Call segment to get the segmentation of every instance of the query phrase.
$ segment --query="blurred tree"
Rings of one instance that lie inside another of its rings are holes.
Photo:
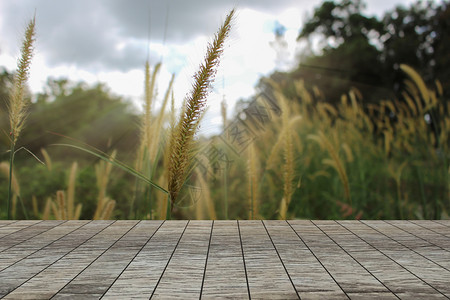
[[[89,86],[83,83],[74,83],[64,79],[49,79],[44,93],[38,94],[30,107],[29,113],[21,144],[34,153],[39,153],[40,149],[46,147],[51,144],[60,142],[71,143],[70,141],[51,133],[55,133],[75,139],[104,151],[111,149],[117,149],[124,154],[133,152],[133,148],[137,143],[138,135],[137,116],[132,111],[128,102],[120,97],[112,95],[103,84]],[[64,158],[68,149],[57,149],[51,152]],[[87,158],[82,152],[73,154],[77,156]],[[4,129],[4,122],[2,116],[2,129]],[[78,159],[73,157],[70,161]]]
[[[428,83],[432,83],[435,79],[439,79],[444,86],[444,90],[449,94],[450,74],[450,42],[448,38],[450,35],[450,6],[448,1],[439,3],[431,1],[425,1],[412,4],[409,9],[402,7],[397,7],[392,11],[385,14],[383,21],[386,32],[382,38],[383,42],[383,48],[382,61],[386,68],[385,75],[389,78],[391,83],[396,84],[398,89],[399,77],[399,72],[395,72],[401,63],[407,64],[419,71]]]
[[[326,1],[316,8],[312,17],[308,18],[298,36],[299,41],[309,41],[310,46],[315,40],[321,48],[318,52],[307,49],[298,68],[292,72],[291,76],[304,79],[307,86],[318,86],[325,95],[326,100],[335,101],[352,86],[362,90],[366,100],[372,101],[389,96],[386,91],[399,90],[404,75],[398,70],[399,64],[406,63],[418,70],[430,84],[435,79],[439,79],[448,93],[450,62],[450,43],[447,37],[450,36],[450,20],[449,1],[444,1],[440,3],[429,1],[415,3],[408,8],[398,7],[391,11],[385,13],[384,17],[380,20],[375,17],[369,17],[363,14],[364,4],[361,0],[343,0],[339,1]]]

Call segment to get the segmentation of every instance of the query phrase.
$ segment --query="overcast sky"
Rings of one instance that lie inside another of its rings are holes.
[[[214,89],[208,102],[208,117],[202,127],[205,133],[217,131],[221,123],[220,112],[220,103],[224,94],[228,104],[230,117],[236,100],[254,95],[254,87],[260,77],[271,73],[277,68],[283,69],[293,64],[297,45],[295,41],[302,23],[307,14],[311,15],[314,7],[320,4],[319,0],[160,0],[14,0],[0,0],[0,65],[11,71],[15,69],[25,25],[36,12],[37,39],[31,72],[30,85],[33,92],[41,92],[48,77],[60,78],[65,77],[75,81],[84,81],[90,83],[105,82],[112,92],[132,100],[136,107],[140,107],[143,93],[144,64],[148,54],[151,64],[164,60],[159,79],[159,94],[163,95],[171,74],[176,73],[175,95],[179,104],[189,90],[193,76],[202,59],[207,45],[227,14],[234,7],[238,8],[231,35],[226,46]],[[286,27],[287,57],[284,61],[277,60],[276,52],[270,44],[274,39],[274,28],[278,23]],[[399,4],[409,5],[412,0],[368,0],[366,12],[370,15],[379,15]]]

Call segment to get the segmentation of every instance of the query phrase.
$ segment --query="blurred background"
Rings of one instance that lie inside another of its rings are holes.
[[[449,132],[450,12],[448,1],[288,1],[153,1],[84,1],[70,2],[43,0],[35,1],[2,1],[0,5],[0,159],[1,163],[0,186],[0,217],[5,218],[9,171],[9,125],[7,107],[24,28],[31,17],[36,16],[37,36],[27,96],[30,103],[29,114],[17,146],[28,149],[16,154],[13,214],[15,218],[121,218],[156,219],[165,217],[166,195],[143,184],[133,176],[84,152],[54,145],[60,143],[88,145],[114,156],[162,186],[167,186],[166,143],[171,121],[178,113],[193,81],[192,77],[204,57],[207,44],[230,10],[236,6],[237,13],[208,101],[208,108],[202,120],[193,171],[174,210],[174,218],[223,219],[298,218],[321,219],[447,219],[450,206]],[[153,81],[150,128],[153,145],[142,151],[145,74],[146,61]]]

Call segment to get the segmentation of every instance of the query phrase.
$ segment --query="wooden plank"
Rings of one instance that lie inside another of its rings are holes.
[[[190,221],[163,275],[152,296],[152,299],[199,299],[202,285],[207,256],[210,240],[212,225],[212,221]]]
[[[337,221],[339,222],[328,224],[327,226],[317,225],[330,237],[380,281],[391,291],[396,295],[402,299],[415,299],[420,298],[439,299],[443,296],[430,286],[411,273],[402,266],[368,243],[364,240],[376,239],[378,236],[373,236],[374,232],[368,227],[361,223],[352,221]]]
[[[450,282],[450,273],[438,265],[422,256],[386,235],[380,232],[380,230],[385,232],[396,229],[394,227],[382,221],[363,221],[363,223],[370,227],[369,234],[364,234],[364,239],[370,244],[396,262],[401,265],[407,270],[441,293],[448,296],[448,282]]]
[[[434,222],[436,222],[448,227],[450,227],[450,220],[434,220]]]
[[[263,221],[271,238],[301,299],[319,298],[328,299],[349,299],[346,295],[334,280],[316,257],[299,237],[286,221]]]
[[[10,292],[14,290],[44,270],[77,247],[90,239],[106,227],[113,223],[112,221],[100,221],[102,222],[89,223],[57,240],[22,260],[12,265],[0,272],[0,298],[9,292],[10,294],[4,298],[16,298]],[[62,276],[54,274],[53,278],[48,284],[61,280]],[[68,268],[76,270],[77,265],[75,263],[64,266]],[[81,256],[89,258],[85,251]],[[22,294],[23,298],[27,294]]]
[[[0,227],[3,227],[11,224],[18,221],[14,220],[0,220]]]
[[[50,297],[62,290],[55,298],[87,298],[88,296],[97,297],[102,295],[139,250],[143,247],[151,235],[158,227],[161,222],[150,222],[146,221],[140,222],[136,225],[136,221],[126,222],[121,221],[115,224],[103,234],[113,234],[111,241],[114,243],[108,250],[96,255],[89,251],[89,256],[86,250],[91,247],[87,244],[81,246],[61,259],[17,289],[14,294],[19,296],[30,295],[34,300],[39,296]],[[74,293],[69,290],[87,278],[86,274],[92,278],[87,285],[84,285]],[[133,228],[120,237],[121,232],[116,229],[117,225],[125,229]],[[52,279],[55,274],[59,274],[57,281]],[[99,240],[103,239],[100,234],[95,239]],[[91,288],[95,285],[94,289]]]
[[[425,227],[420,226],[412,222],[398,221],[385,221],[395,227],[406,232],[410,235],[423,240],[426,242],[425,247],[432,246],[437,247],[445,251],[450,252],[450,238],[445,236],[445,234],[438,233]],[[413,244],[404,244],[409,247],[414,248],[418,245],[413,242]],[[446,227],[448,233],[450,233],[450,228]],[[409,240],[406,241],[409,243]]]
[[[450,227],[438,222],[426,220],[412,220],[408,222],[410,222],[421,227],[425,228],[434,232],[442,235],[448,238],[450,238]]]
[[[449,233],[450,223],[445,221],[321,221],[296,220],[290,221],[129,221],[86,221],[0,222],[0,246],[4,247],[0,254],[0,298],[9,299],[74,299],[147,299],[152,298],[257,299],[338,299],[342,298],[361,299],[442,299],[450,297]]]
[[[6,229],[3,236],[0,239],[0,252],[19,244],[25,241],[41,234],[48,230],[53,228],[59,225],[65,221],[36,222],[30,222],[26,221],[19,224],[13,224],[3,229]]]
[[[14,222],[8,224],[8,226],[4,226],[0,228],[0,239],[8,235],[18,231],[23,230],[23,229],[41,222],[43,222],[39,220],[23,220]]]
[[[211,241],[201,298],[204,299],[247,299],[249,298],[243,258],[237,221],[214,221]]]
[[[387,295],[390,292],[384,285],[338,245],[319,229],[315,224],[310,221],[288,221],[304,242],[321,262],[341,288],[351,299],[353,293],[354,296],[363,293],[382,293]],[[324,225],[328,223],[321,221],[316,223]]]
[[[17,243],[1,252],[0,261],[0,271],[4,270],[4,269],[29,256],[47,246],[87,223],[87,221],[70,221],[63,223],[58,221],[59,226],[52,227],[52,228],[29,239],[19,243]],[[49,225],[53,226],[55,224],[53,222],[49,222]],[[43,224],[39,227],[44,227]]]
[[[391,223],[385,221],[374,223],[372,227],[382,234],[406,247],[412,251],[422,256],[427,260],[431,261],[436,264],[450,272],[450,253],[449,249],[441,247],[429,242],[425,239],[419,237],[415,234],[412,234],[402,229],[395,226],[395,222]]]
[[[252,299],[298,299],[299,297],[283,266],[273,245],[266,231],[262,221],[239,221],[239,227],[242,239],[242,243],[250,293]]]
[[[170,259],[187,225],[188,221],[165,221],[163,224],[134,259],[117,279],[105,294],[103,299],[148,299],[150,298]]]
[[[134,256],[134,252],[139,251],[139,240],[137,244],[133,243],[129,248],[123,246],[122,239],[128,240],[127,234],[133,236],[135,231],[143,233],[141,227],[137,227],[138,221],[131,220],[129,221],[117,221],[97,235],[87,243],[82,245],[71,255],[66,258],[68,260],[80,258],[76,263],[76,268],[79,272],[75,277],[71,271],[68,277],[72,277],[70,281],[66,279],[64,284],[58,282],[59,292],[53,290],[48,292],[59,293],[53,299],[71,298],[75,296],[94,295],[102,295],[131,260]],[[142,243],[146,243],[145,234],[143,237],[144,241],[140,240]],[[39,286],[38,282],[33,286]]]

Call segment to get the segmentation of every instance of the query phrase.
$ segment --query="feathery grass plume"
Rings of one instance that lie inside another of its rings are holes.
[[[94,214],[93,219],[100,219],[101,215],[107,204],[109,200],[106,196],[107,187],[109,181],[112,168],[112,164],[109,164],[104,161],[100,161],[95,165],[96,181],[98,189],[97,204],[96,210]],[[116,156],[116,150],[114,150],[110,157],[113,161]]]
[[[10,172],[10,166],[8,162],[1,162],[0,165],[0,172],[4,174],[4,175],[9,181],[9,179],[11,175],[11,180],[12,190],[13,194],[20,195],[20,186],[18,181],[15,175],[15,172]]]
[[[217,220],[217,216],[215,210],[214,203],[211,197],[210,188],[208,185],[207,180],[201,172],[196,168],[196,174],[201,192],[200,199],[195,203],[196,207],[196,219],[199,220],[205,219],[204,211],[206,207],[210,220]]]
[[[47,151],[43,148],[41,150],[42,156],[43,154],[45,164],[49,172],[50,171],[51,173],[52,169],[52,161]]]
[[[75,187],[77,172],[78,166],[77,162],[73,162],[72,166],[71,167],[69,178],[67,192],[67,218],[68,220],[72,220],[74,216],[74,212],[75,192]]]
[[[400,203],[402,199],[401,186],[401,178],[403,171],[403,169],[407,166],[408,162],[406,159],[400,166],[396,166],[395,170],[392,164],[388,164],[388,172],[392,177],[394,180],[396,184],[396,190],[397,192],[395,200],[395,207],[397,215],[396,218],[404,219],[403,218],[403,212],[401,203]]]
[[[56,194],[56,202],[52,201],[51,198],[48,198],[46,204],[42,218],[45,220],[49,219],[50,207],[56,220],[78,220],[81,215],[82,204],[78,204],[75,209],[72,207],[70,212],[68,205],[68,200],[65,191],[59,190]]]
[[[420,75],[411,67],[407,65],[401,63],[400,68],[400,69],[408,75],[416,84],[426,105],[430,104],[430,95],[425,83]]]
[[[350,147],[347,143],[343,142],[341,146],[345,154],[347,161],[348,162],[350,163],[354,161],[354,157],[352,151]]]
[[[46,203],[42,217],[43,220],[49,219],[50,215],[50,209],[53,213],[55,219],[60,220],[76,220],[80,219],[82,204],[78,203],[75,208],[75,189],[78,164],[77,162],[73,162],[70,170],[68,182],[68,186],[67,191],[59,190],[56,193],[56,201],[52,201],[52,199],[48,198]]]
[[[228,193],[228,163],[224,163],[223,178],[223,188],[224,208],[224,217],[227,221],[228,217],[228,210],[229,206]],[[225,98],[225,94],[221,103],[221,113],[223,125],[223,130],[225,131],[228,125],[227,114],[227,104]]]
[[[148,146],[149,147],[149,156],[150,160],[154,163],[157,161],[159,148],[161,144],[160,142],[163,137],[164,130],[163,128],[163,124],[166,114],[166,110],[168,103],[169,99],[171,96],[173,91],[172,89],[175,78],[175,74],[173,74],[170,81],[163,100],[161,108],[156,118],[156,120],[152,127],[152,133],[151,135],[152,139]]]
[[[150,67],[148,62],[146,62],[145,70],[144,111],[145,111],[141,120],[140,131],[140,144],[138,150],[137,157],[135,165],[135,169],[139,172],[147,174],[148,178],[153,179],[158,162],[162,151],[160,142],[164,137],[164,132],[163,125],[166,114],[165,113],[172,90],[175,75],[173,74],[163,100],[162,106],[154,121],[152,110],[152,105],[157,93],[155,88],[157,75],[161,67],[161,63],[158,63],[155,67],[152,74],[150,76]],[[144,192],[136,179],[134,194],[130,206],[130,216],[134,212],[136,216],[140,198]],[[151,185],[146,194],[151,206],[153,201],[152,200]],[[150,206],[150,211],[154,210]],[[152,212],[149,216],[152,217]]]
[[[116,201],[108,198],[105,198],[103,202],[105,203],[101,212],[101,213],[98,218],[94,218],[94,220],[106,220],[110,219],[114,210],[116,203]]]
[[[57,192],[56,196],[59,209],[59,216],[61,220],[67,220],[67,214],[66,199],[64,191],[57,191]]]
[[[164,219],[166,216],[168,203],[168,199],[166,194],[157,191],[156,196],[156,206],[155,210],[156,210],[157,219]],[[162,186],[167,186],[167,171],[165,168],[164,171],[160,178],[159,184]]]
[[[37,217],[39,216],[39,212],[37,199],[33,194],[32,199],[32,208],[34,216]]]
[[[161,63],[158,63],[155,67],[150,79],[150,73],[149,64],[147,60],[145,68],[146,68],[145,77],[145,111],[142,130],[144,136],[143,141],[146,148],[148,152],[153,141],[152,130],[152,106],[153,100],[156,94],[155,87],[156,81],[156,77],[158,72],[161,67]]]
[[[154,95],[156,94],[155,90],[156,76],[161,66],[161,63],[158,63],[155,67],[152,74],[150,74],[150,66],[148,61],[146,61],[145,66],[144,93],[144,113],[141,119],[140,130],[140,143],[136,163],[136,170],[140,172],[144,166],[144,162],[146,153],[148,154],[152,140],[152,106]]]
[[[335,148],[323,132],[319,131],[317,135],[308,135],[307,138],[315,141],[319,144],[321,148],[325,148],[328,152],[332,159],[324,159],[322,164],[328,165],[332,167],[337,171],[341,181],[344,187],[345,195],[349,202],[349,205],[352,206],[352,203],[349,184],[348,177],[343,164]]]
[[[42,216],[42,220],[49,220],[51,207],[52,207],[52,202],[51,198],[47,198],[47,199]]]
[[[293,141],[292,132],[289,128],[290,119],[289,116],[289,108],[286,100],[283,96],[279,98],[282,112],[281,116],[282,120],[283,128],[285,128],[283,138],[284,141],[283,146],[284,165],[283,166],[283,178],[284,182],[283,189],[283,197],[281,202],[280,211],[280,219],[286,219],[287,215],[287,211],[292,198],[293,191],[294,167],[294,156]]]
[[[21,51],[21,58],[19,59],[16,73],[14,77],[14,85],[10,96],[8,105],[10,125],[10,132],[13,145],[16,143],[24,124],[27,112],[27,108],[28,104],[25,100],[25,93],[26,83],[29,77],[29,73],[31,62],[33,55],[33,46],[35,39],[35,17],[29,23],[26,29],[24,41],[23,40]]]
[[[8,180],[11,184],[11,193],[12,191],[11,200],[11,215],[13,219],[15,219],[16,213],[17,202],[17,198],[20,197],[20,186],[14,171],[10,173],[10,164],[6,162],[1,162],[0,165],[0,172],[4,174],[4,175]]]
[[[198,120],[202,116],[206,102],[208,93],[216,72],[220,57],[223,51],[223,46],[231,28],[231,22],[235,11],[233,9],[226,18],[224,23],[215,36],[214,40],[208,47],[204,63],[201,65],[199,70],[194,77],[194,82],[191,93],[186,97],[184,108],[178,122],[172,130],[169,145],[168,186],[170,201],[170,207],[167,212],[172,211],[173,205],[177,199],[179,192],[185,181],[191,164],[194,136],[198,128]]]
[[[10,205],[12,194],[12,175],[14,162],[15,148],[16,143],[24,124],[27,112],[28,103],[26,102],[24,97],[26,85],[29,75],[29,71],[33,54],[33,46],[35,39],[35,17],[29,22],[25,32],[25,36],[21,50],[21,57],[18,62],[17,70],[14,79],[13,89],[9,98],[8,107],[10,126],[10,137],[11,141],[10,154],[10,170],[7,205],[7,214],[9,220],[10,218]]]
[[[257,173],[258,165],[256,160],[257,158],[256,148],[253,142],[248,148],[247,170],[248,180],[247,189],[247,193],[249,209],[249,219],[253,220],[258,218],[259,212],[258,194]]]

